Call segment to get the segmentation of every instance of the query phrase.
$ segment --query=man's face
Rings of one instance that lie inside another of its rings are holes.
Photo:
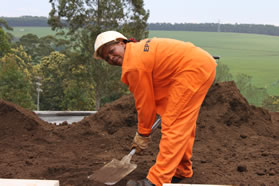
[[[101,54],[102,58],[106,61],[111,65],[122,66],[125,50],[125,46],[126,46],[124,42],[118,42],[120,43],[115,43],[104,47]]]

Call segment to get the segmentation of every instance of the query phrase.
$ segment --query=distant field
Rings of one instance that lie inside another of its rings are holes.
[[[266,87],[270,95],[279,95],[279,36],[271,36],[251,34],[228,33],[206,32],[169,31],[150,31],[150,37],[167,37],[191,42],[200,47],[203,48],[213,55],[221,56],[221,62],[229,66],[231,72],[234,76],[239,73],[243,73],[252,76],[253,84],[258,87]],[[15,27],[13,33],[16,37],[20,37],[25,34],[30,33],[36,34],[40,37],[47,35],[55,35],[54,31],[47,27]]]
[[[45,36],[48,35],[54,35],[57,33],[54,31],[52,31],[50,27],[13,27],[13,31],[11,32],[15,37],[19,38],[26,34],[31,33],[37,35],[39,37]]]
[[[279,95],[279,36],[271,36],[251,34],[228,33],[206,32],[197,32],[175,31],[150,31],[150,37],[164,37],[177,39],[192,42],[196,45],[206,50],[213,55],[221,56],[221,62],[229,66],[231,72],[234,76],[239,73],[243,73],[252,76],[252,81],[255,86],[268,88],[267,89],[270,95]]]

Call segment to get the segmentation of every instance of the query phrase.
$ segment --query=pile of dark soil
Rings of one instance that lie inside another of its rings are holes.
[[[86,178],[114,158],[119,159],[129,153],[132,140],[136,130],[137,116],[133,98],[130,94],[121,98],[110,104],[105,105],[97,114],[86,117],[81,121],[70,125],[65,122],[60,125],[50,124],[41,120],[36,114],[11,103],[0,101],[0,178],[37,179],[50,179],[59,180],[61,186],[97,186],[102,184],[91,181]],[[210,90],[204,102],[198,119],[196,137],[193,155],[193,162],[194,174],[192,178],[184,179],[182,183],[203,184],[266,185],[278,185],[279,181],[279,113],[271,113],[264,109],[249,105],[246,100],[240,93],[233,82],[215,84]],[[152,135],[153,143],[143,154],[134,156],[132,161],[138,165],[137,169],[115,185],[121,186],[125,185],[128,179],[141,179],[145,177],[150,167],[154,164],[160,138],[160,129]]]

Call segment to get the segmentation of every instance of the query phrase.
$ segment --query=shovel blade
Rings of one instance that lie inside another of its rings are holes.
[[[89,176],[89,179],[94,180],[98,182],[103,183],[107,185],[113,185],[115,184],[130,173],[135,169],[137,168],[137,165],[135,164],[131,164],[130,162],[120,161],[116,159],[114,159],[109,163],[107,164],[103,167],[97,171],[93,174]]]

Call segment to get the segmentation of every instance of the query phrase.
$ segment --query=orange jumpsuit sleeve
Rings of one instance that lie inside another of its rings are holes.
[[[152,79],[152,72],[150,72],[140,69],[134,69],[126,71],[122,75],[122,81],[129,86],[129,90],[133,93],[136,104],[136,108],[138,113],[138,132],[141,134],[147,135],[151,133],[151,129],[153,124],[155,120],[156,113],[155,108],[155,103],[153,86]]]

